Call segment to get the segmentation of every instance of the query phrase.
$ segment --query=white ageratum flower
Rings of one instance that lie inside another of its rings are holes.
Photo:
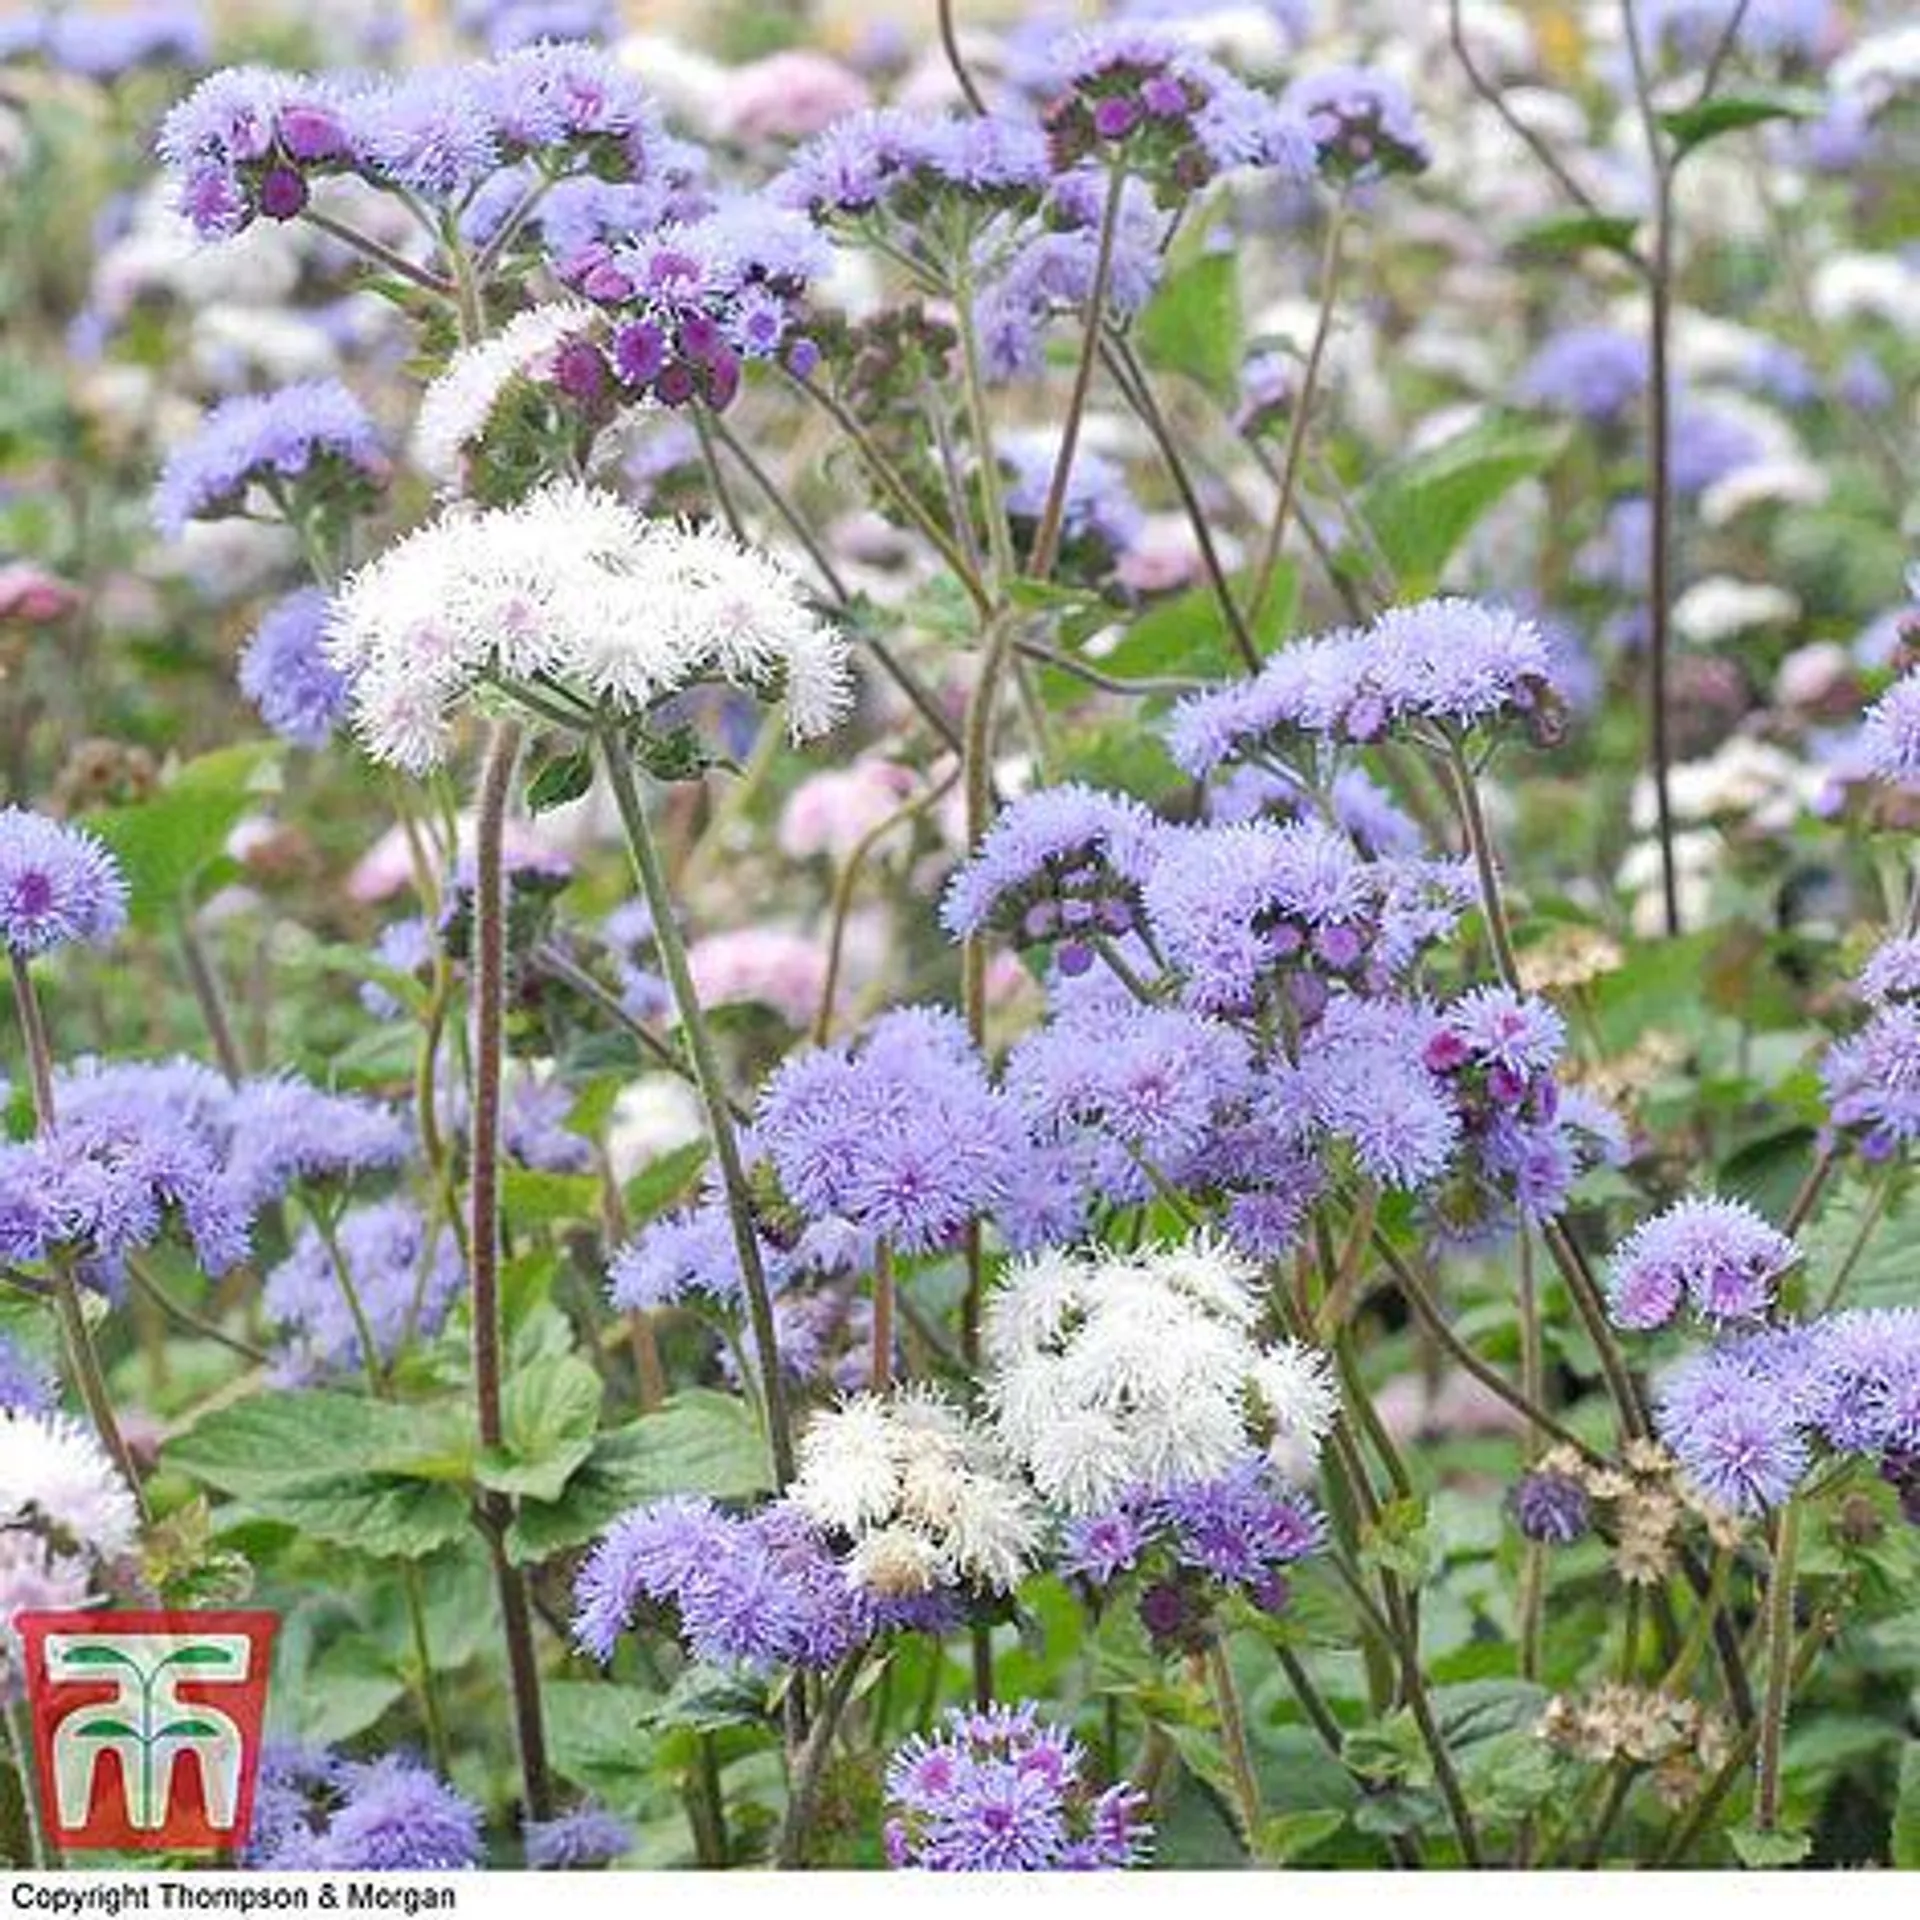
[[[1262,1343],[1258,1268],[1204,1233],[1177,1245],[1129,1255],[1103,1249],[1046,1252],[1013,1264],[988,1302],[983,1331],[989,1404],[1004,1447],[1048,1502],[1072,1515],[1098,1514],[1127,1497],[1217,1478],[1262,1446],[1293,1477],[1310,1472],[1340,1404],[1326,1356],[1294,1341]]]
[[[103,1560],[118,1559],[133,1548],[138,1531],[138,1510],[132,1494],[114,1463],[89,1432],[65,1416],[0,1409],[0,1530],[41,1528],[60,1537],[62,1543]]]
[[[461,705],[491,685],[542,680],[569,690],[589,706],[634,716],[693,684],[719,680],[763,693],[783,692],[793,739],[804,741],[831,728],[848,702],[845,640],[811,610],[796,579],[774,558],[741,545],[724,532],[649,520],[603,490],[568,480],[551,484],[511,508],[449,510],[349,578],[330,607],[325,652],[353,682],[353,725],[372,758],[416,774],[443,761]]]
[[[413,453],[416,464],[445,493],[458,492],[463,484],[466,455],[482,439],[503,394],[515,379],[540,375],[566,343],[595,331],[601,316],[587,303],[569,300],[544,304],[518,314],[494,335],[461,349],[425,392],[413,432]]]
[[[1031,1563],[1039,1538],[1040,1515],[1030,1493],[1010,1473],[992,1435],[968,1418],[936,1389],[912,1385],[881,1395],[862,1393],[815,1417],[801,1437],[791,1497],[817,1524],[851,1539],[849,1571],[858,1584],[886,1597],[906,1597],[955,1583],[1002,1592],[1015,1586]]]

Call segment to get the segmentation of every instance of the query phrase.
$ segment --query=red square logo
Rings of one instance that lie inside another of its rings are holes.
[[[226,1610],[119,1611],[21,1611],[11,1622],[22,1643],[43,1817],[48,1835],[62,1849],[237,1851],[249,1831],[263,1728],[275,1616],[267,1612]]]

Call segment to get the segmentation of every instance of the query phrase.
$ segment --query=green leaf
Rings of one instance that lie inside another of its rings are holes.
[[[735,1397],[705,1389],[688,1389],[628,1426],[601,1434],[558,1501],[523,1500],[507,1536],[507,1552],[517,1564],[536,1562],[592,1537],[628,1507],[679,1492],[719,1499],[747,1499],[771,1489],[772,1477],[764,1441],[750,1409]]]
[[[188,1718],[169,1722],[158,1729],[158,1737],[185,1738],[201,1738],[218,1736],[223,1730],[217,1723],[204,1719]]]
[[[1516,236],[1509,249],[1514,255],[1529,260],[1567,258],[1591,247],[1630,257],[1638,222],[1634,217],[1578,212],[1555,216],[1529,225]]]
[[[1247,668],[1237,649],[1219,603],[1210,586],[1202,585],[1160,602],[1143,613],[1099,664],[1103,673],[1120,679],[1177,675],[1216,679],[1243,675]],[[1292,627],[1298,579],[1291,565],[1281,566],[1256,620],[1250,615],[1255,582],[1245,575],[1229,583],[1257,648],[1264,654]]]
[[[1185,374],[1218,401],[1230,405],[1236,397],[1243,347],[1243,326],[1237,256],[1229,250],[1207,249],[1174,264],[1135,322],[1135,339],[1142,358],[1151,369]]]
[[[502,1170],[502,1197],[506,1215],[521,1226],[546,1225],[598,1218],[600,1182],[591,1174],[567,1174],[508,1164]]]
[[[1890,1839],[1892,1865],[1895,1869],[1908,1870],[1920,1867],[1920,1741],[1909,1740],[1902,1749]]]
[[[670,1150],[649,1161],[625,1187],[623,1196],[631,1228],[637,1230],[676,1203],[689,1191],[706,1163],[709,1148],[703,1139]]]
[[[188,1645],[168,1656],[166,1664],[170,1667],[188,1666],[199,1667],[225,1667],[231,1665],[233,1656],[226,1648],[212,1645]]]
[[[645,1773],[650,1762],[653,1739],[645,1724],[657,1697],[637,1687],[600,1681],[548,1681],[542,1688],[542,1702],[552,1764],[563,1776],[586,1787]]]
[[[352,1548],[373,1557],[419,1557],[462,1536],[469,1521],[463,1483],[472,1468],[468,1436],[438,1408],[397,1406],[336,1391],[264,1394],[212,1411],[164,1449],[165,1465],[243,1503],[252,1512],[302,1529],[319,1540]]]
[[[476,1472],[481,1484],[494,1490],[550,1502],[559,1500],[569,1479],[590,1456],[600,1410],[601,1384],[591,1365],[574,1355],[541,1360],[514,1373],[504,1385],[502,1400],[504,1447],[482,1456]]]
[[[537,816],[582,798],[591,789],[594,773],[593,759],[585,747],[578,747],[548,757],[541,762],[527,786],[526,801],[529,811]]]
[[[1361,1555],[1363,1562],[1395,1574],[1413,1585],[1422,1583],[1433,1565],[1433,1542],[1425,1505],[1414,1499],[1397,1499],[1382,1509],[1378,1522],[1367,1529],[1363,1537]]]
[[[440,1409],[402,1406],[323,1388],[297,1393],[263,1393],[210,1412],[165,1447],[166,1464],[237,1498],[328,1480],[359,1471],[443,1480],[461,1469],[449,1460],[450,1433]]]
[[[1727,1830],[1726,1837],[1741,1864],[1751,1869],[1774,1869],[1794,1866],[1807,1858],[1811,1849],[1811,1836],[1805,1832],[1763,1831],[1750,1827],[1735,1827]]]
[[[115,853],[129,881],[131,921],[144,929],[165,923],[180,907],[200,873],[220,856],[230,832],[268,783],[279,752],[274,742],[248,742],[216,750],[186,763],[149,800],[88,815],[87,824]]]
[[[1263,1863],[1278,1865],[1288,1864],[1340,1831],[1347,1824],[1348,1814],[1342,1809],[1320,1809],[1281,1813],[1263,1820],[1255,1837],[1254,1856]]]
[[[112,1647],[84,1643],[66,1650],[62,1658],[66,1664],[82,1666],[134,1666],[138,1663],[125,1653]]]
[[[1498,413],[1385,471],[1362,490],[1360,507],[1396,577],[1404,599],[1432,592],[1452,555],[1487,512],[1519,482],[1543,472],[1559,458],[1569,439],[1566,428]]]
[[[1720,96],[1696,105],[1660,114],[1660,123],[1675,141],[1674,161],[1716,137],[1781,118],[1804,118],[1820,109],[1816,98],[1805,93],[1780,91],[1761,94]]]

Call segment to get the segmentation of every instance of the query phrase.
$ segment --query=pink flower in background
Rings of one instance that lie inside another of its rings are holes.
[[[823,945],[790,931],[773,928],[747,928],[707,936],[691,945],[688,958],[702,1006],[755,1003],[769,1007],[798,1029],[813,1021],[825,986],[826,957]]]
[[[345,885],[348,897],[359,904],[377,904],[390,899],[414,885],[412,858],[404,831],[397,824],[380,837],[352,870]],[[503,838],[504,856],[509,865],[556,854],[555,837],[525,823],[508,820]],[[471,814],[463,814],[457,824],[457,851],[462,858],[471,858],[474,842],[474,824]]]
[[[0,621],[16,621],[31,625],[46,625],[65,616],[81,603],[81,594],[73,584],[31,563],[21,562],[0,567]]]
[[[802,860],[826,853],[837,861],[845,859],[866,835],[893,814],[914,791],[917,779],[908,768],[870,756],[842,769],[825,771],[809,777],[796,788],[783,811],[779,827],[779,846],[790,859]]]
[[[717,131],[726,137],[748,143],[797,140],[815,134],[836,120],[872,105],[872,96],[863,78],[826,54],[789,48],[733,71],[719,109]]]
[[[1190,522],[1184,514],[1154,514],[1147,517],[1130,549],[1120,557],[1116,569],[1118,579],[1130,590],[1141,594],[1163,592],[1190,585],[1199,577],[1200,553]]]

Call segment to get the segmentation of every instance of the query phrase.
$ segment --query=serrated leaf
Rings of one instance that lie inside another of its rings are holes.
[[[1406,599],[1433,591],[1453,553],[1487,512],[1519,482],[1544,472],[1559,458],[1569,439],[1565,428],[1498,413],[1383,472],[1361,492],[1360,507]]]
[[[1348,1813],[1338,1808],[1287,1812],[1275,1815],[1262,1822],[1256,1835],[1254,1850],[1255,1857],[1266,1864],[1285,1865],[1339,1832],[1348,1822]]]
[[[262,1394],[209,1413],[163,1450],[166,1465],[240,1502],[251,1512],[301,1529],[313,1538],[355,1549],[372,1557],[420,1557],[462,1536],[469,1522],[464,1482],[472,1464],[465,1429],[434,1408],[400,1406],[322,1389],[314,1392]]]
[[[512,1374],[502,1394],[503,1448],[482,1455],[475,1473],[481,1484],[496,1491],[550,1502],[560,1500],[569,1479],[590,1457],[600,1410],[601,1384],[592,1367],[576,1356],[566,1355],[539,1361]]]
[[[1750,1827],[1735,1827],[1727,1830],[1726,1837],[1736,1856],[1744,1866],[1753,1869],[1776,1869],[1794,1866],[1807,1858],[1811,1850],[1811,1836],[1805,1832],[1763,1831]]]
[[[1719,96],[1692,106],[1660,114],[1660,123],[1673,138],[1676,161],[1714,138],[1781,118],[1803,118],[1818,110],[1819,102],[1806,94],[1778,93]]]
[[[1363,1563],[1386,1570],[1417,1586],[1425,1579],[1433,1564],[1433,1543],[1425,1506],[1417,1500],[1399,1499],[1382,1509],[1378,1522],[1367,1529],[1362,1541],[1361,1558]]]
[[[1102,673],[1121,679],[1180,675],[1212,679],[1238,677],[1247,671],[1218,600],[1209,586],[1201,585],[1155,605],[1139,616],[1099,663]],[[1255,582],[1245,575],[1229,584],[1259,652],[1266,654],[1293,625],[1298,576],[1290,564],[1281,565],[1256,618],[1252,606]],[[1086,689],[1073,681],[1078,693]]]
[[[1229,405],[1236,399],[1243,349],[1243,324],[1237,257],[1230,251],[1207,249],[1175,263],[1138,317],[1133,331],[1138,351],[1149,368],[1184,374],[1217,400]]]
[[[130,893],[129,916],[136,926],[153,928],[177,913],[198,875],[221,855],[227,837],[255,799],[279,753],[272,742],[247,742],[219,749],[186,762],[150,799],[88,815],[87,825],[114,851],[126,876]]]
[[[1920,1869],[1920,1741],[1910,1741],[1902,1748],[1890,1837],[1891,1862],[1894,1868],[1904,1870]]]
[[[590,1174],[568,1174],[509,1164],[502,1168],[502,1199],[507,1217],[524,1226],[547,1225],[598,1218],[600,1188],[598,1180]]]
[[[1631,255],[1638,222],[1635,217],[1575,212],[1550,218],[1529,225],[1516,236],[1509,249],[1516,255],[1528,259],[1568,257],[1590,247],[1626,256]]]
[[[526,802],[530,812],[537,815],[571,803],[581,798],[590,790],[594,775],[594,764],[589,750],[580,747],[549,757],[542,761],[527,786]]]
[[[625,1427],[600,1434],[558,1501],[523,1500],[507,1535],[507,1552],[516,1563],[536,1562],[588,1540],[629,1507],[676,1493],[691,1493],[717,1499],[747,1499],[771,1489],[772,1476],[763,1438],[751,1410],[738,1399],[708,1389],[690,1389],[670,1398],[662,1407]]]
[[[636,1230],[669,1209],[689,1192],[707,1161],[709,1148],[703,1139],[668,1150],[648,1162],[622,1190],[630,1227]]]

